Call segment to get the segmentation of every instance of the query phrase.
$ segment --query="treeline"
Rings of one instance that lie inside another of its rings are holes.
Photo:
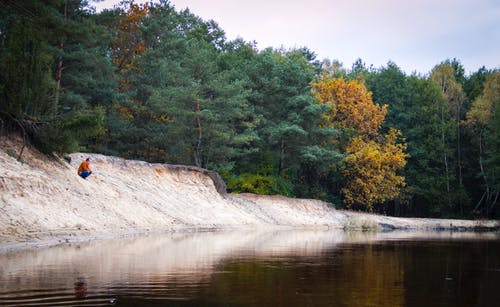
[[[0,123],[3,131],[17,131],[43,151],[60,153],[83,150],[155,162],[194,165],[218,171],[232,191],[323,199],[347,207],[403,216],[462,217],[499,217],[499,130],[500,71],[483,68],[468,75],[458,60],[445,60],[426,75],[406,75],[394,62],[377,69],[365,66],[360,59],[348,70],[337,61],[318,61],[312,51],[306,48],[257,50],[255,44],[241,39],[227,40],[223,30],[213,21],[205,21],[187,11],[178,11],[166,1],[141,6],[126,1],[118,8],[96,14],[86,1],[76,0],[3,0],[0,4]]]

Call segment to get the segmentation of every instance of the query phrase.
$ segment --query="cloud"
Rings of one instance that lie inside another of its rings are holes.
[[[416,0],[412,1],[398,0],[292,0],[285,1],[267,0],[240,1],[235,0],[170,0],[178,10],[189,7],[191,12],[206,20],[211,19],[215,20],[225,32],[229,39],[240,37],[248,41],[256,41],[261,49],[269,46],[278,47],[296,47],[305,46],[318,54],[319,58],[337,59],[349,65],[359,57],[367,63],[381,66],[392,60],[408,72],[416,70],[424,73],[443,60],[455,57],[467,64],[466,69],[470,71],[485,65],[491,68],[499,66],[500,42],[500,2],[493,0]],[[485,60],[483,64],[478,64],[478,60]],[[106,4],[113,2],[108,0]]]

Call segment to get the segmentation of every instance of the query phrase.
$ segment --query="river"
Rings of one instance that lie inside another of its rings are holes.
[[[500,233],[405,232],[346,232],[335,230],[267,230],[188,233],[175,233],[89,242],[13,252],[0,254],[0,306],[378,306],[497,306],[500,301]]]

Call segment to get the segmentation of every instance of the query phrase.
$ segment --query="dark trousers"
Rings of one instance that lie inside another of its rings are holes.
[[[83,178],[84,179],[85,179],[89,176],[90,176],[92,172],[88,171],[83,171],[79,173],[79,176]]]

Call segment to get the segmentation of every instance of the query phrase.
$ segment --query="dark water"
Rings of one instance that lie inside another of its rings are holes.
[[[335,231],[275,231],[271,232],[239,232],[175,234],[89,243],[4,254],[0,254],[0,306],[322,306],[500,306],[500,235],[491,233],[476,234],[464,233],[347,233]]]

